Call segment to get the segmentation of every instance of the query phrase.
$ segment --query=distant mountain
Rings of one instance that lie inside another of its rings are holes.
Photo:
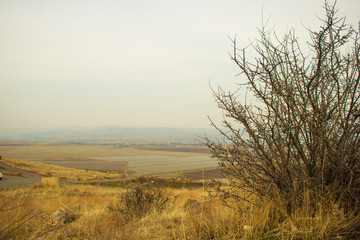
[[[5,138],[9,140],[28,141],[51,142],[77,142],[81,143],[112,142],[143,143],[161,143],[172,142],[193,143],[198,142],[200,138],[206,136],[213,137],[217,135],[216,129],[181,128],[154,127],[152,128],[135,128],[111,126],[106,127],[88,128],[69,128],[47,129],[27,132],[19,135]]]

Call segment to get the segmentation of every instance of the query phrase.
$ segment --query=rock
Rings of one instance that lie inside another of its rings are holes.
[[[253,226],[248,225],[244,225],[243,229],[246,231],[252,231],[253,230]]]
[[[70,214],[64,210],[57,210],[49,216],[48,224],[51,226],[55,227],[56,226],[69,223],[75,220],[75,218],[73,214]]]

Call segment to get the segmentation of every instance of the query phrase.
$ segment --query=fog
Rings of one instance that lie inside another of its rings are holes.
[[[268,0],[247,1],[241,0],[217,1],[213,0],[185,1],[163,1],[159,0],[145,1],[69,1],[54,1],[0,0],[0,109],[1,113],[0,126],[4,130],[24,128],[28,129],[83,126],[90,127],[114,125],[132,127],[153,127],[160,126],[171,127],[204,128],[209,127],[208,115],[218,123],[222,118],[222,112],[218,110],[212,96],[210,85],[216,89],[218,85],[231,90],[236,89],[239,78],[234,76],[239,72],[227,54],[233,50],[229,38],[236,37],[239,46],[247,46],[251,40],[257,37],[257,29],[265,20],[280,35],[293,27],[303,43],[309,38],[305,26],[316,30],[321,22],[316,16],[324,16],[323,1],[306,0],[302,1]],[[360,1],[356,0],[338,1],[339,16],[347,16],[347,22],[356,26],[359,17]]]

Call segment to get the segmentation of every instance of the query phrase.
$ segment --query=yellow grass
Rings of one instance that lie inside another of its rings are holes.
[[[76,169],[58,166],[51,164],[35,162],[23,160],[13,159],[6,159],[8,158],[0,160],[1,161],[10,166],[13,167],[38,174],[42,176],[51,177],[55,177],[60,179],[73,180],[89,180],[94,179],[115,178],[124,177],[120,174],[106,173],[95,171]]]
[[[59,185],[59,179],[56,177],[42,177],[41,179],[40,186],[47,187],[58,187]]]
[[[126,190],[88,186],[70,186],[56,184],[56,179],[50,179],[54,184],[46,184],[46,180],[41,184],[28,188],[13,190],[0,190],[0,239],[355,239],[355,230],[360,224],[359,216],[352,213],[345,213],[334,203],[319,203],[318,209],[311,212],[306,208],[302,208],[290,215],[283,214],[283,210],[279,202],[264,201],[262,205],[256,207],[248,205],[236,209],[225,207],[219,199],[208,199],[202,188],[193,190],[182,189],[178,190],[170,190],[172,197],[169,205],[164,211],[153,211],[142,217],[129,218],[118,212],[109,211],[108,206],[112,205],[119,201],[119,194]],[[59,210],[66,212],[71,220],[66,223],[53,224],[50,220],[50,215]],[[199,207],[186,208],[187,199],[193,199],[199,201]],[[347,232],[352,232],[352,238],[347,235],[340,237]]]

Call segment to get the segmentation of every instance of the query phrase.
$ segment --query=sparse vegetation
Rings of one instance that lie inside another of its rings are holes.
[[[247,76],[256,98],[264,101],[264,105],[252,107],[239,103],[234,94],[228,94],[221,90],[216,96],[220,107],[226,111],[228,117],[245,126],[246,137],[229,121],[225,121],[228,132],[220,130],[225,141],[206,141],[214,157],[220,159],[228,179],[219,184],[208,185],[204,178],[202,182],[193,182],[182,179],[165,179],[143,176],[122,181],[105,179],[120,175],[60,167],[50,164],[3,158],[3,162],[13,167],[40,174],[44,177],[30,188],[0,190],[0,239],[209,239],[310,239],[314,240],[333,239],[360,239],[359,188],[359,177],[360,78],[358,34],[355,38],[355,49],[352,55],[343,56],[336,50],[346,42],[354,31],[350,27],[344,36],[339,33],[347,27],[334,18],[335,9],[326,4],[327,18],[320,32],[312,32],[316,56],[312,59],[304,59],[292,34],[288,35],[275,46],[268,38],[268,32],[262,31],[262,45],[255,45],[260,57],[255,64],[249,64],[243,55],[239,56],[235,45],[233,59]],[[183,155],[172,148],[165,152],[157,149],[147,150],[127,149],[125,155],[144,155],[158,153],[163,156]],[[90,147],[77,153],[79,157],[87,158]],[[60,179],[77,180],[78,184],[66,185]],[[316,64],[303,68],[308,61]],[[112,153],[100,153],[104,155],[118,153],[114,148]],[[201,149],[185,154],[191,156]],[[104,150],[96,147],[98,153]]]
[[[122,188],[131,188],[136,186],[137,185],[145,183],[153,187],[158,188],[169,188],[176,189],[183,188],[190,189],[203,187],[203,183],[199,182],[190,181],[190,180],[170,178],[163,178],[147,176],[142,176],[134,179],[125,180],[107,181],[98,181],[86,183],[87,184],[97,186],[115,187]]]

